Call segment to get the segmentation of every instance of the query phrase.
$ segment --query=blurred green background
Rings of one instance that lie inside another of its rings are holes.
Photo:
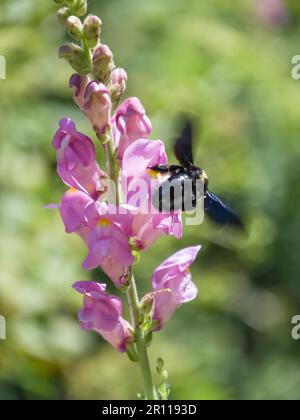
[[[300,399],[300,342],[291,339],[291,318],[300,312],[300,243],[299,239],[300,225],[300,83],[291,78],[291,57],[300,53],[300,6],[298,0],[285,1],[289,16],[279,24],[271,23],[267,14],[261,16],[254,0],[186,0],[93,0],[88,11],[99,14],[103,20],[103,41],[112,48],[117,65],[125,67],[129,75],[128,94],[140,97],[154,125],[153,138],[165,139],[172,160],[171,140],[175,133],[177,116],[187,110],[195,114],[201,127],[196,138],[197,162],[209,173],[211,189],[227,199],[245,217],[247,228],[246,236],[213,226],[208,222],[196,227],[186,227],[182,241],[164,237],[143,255],[137,273],[140,292],[149,291],[149,274],[164,259],[180,248],[200,243],[204,248],[192,268],[193,278],[200,290],[198,298],[180,309],[164,329],[154,337],[151,355],[153,361],[159,356],[166,360],[173,399]],[[74,118],[80,130],[92,135],[89,123],[72,102],[68,81],[71,71],[67,63],[56,58],[58,45],[68,39],[55,17],[55,5],[49,0],[0,0],[0,53],[7,59],[7,80],[0,80],[0,180],[1,184],[0,303],[0,313],[7,318],[7,340],[0,342],[0,399],[133,399],[141,389],[138,367],[113,349],[94,333],[81,331],[75,316],[81,305],[81,298],[70,287],[75,280],[106,280],[101,272],[86,273],[80,268],[86,252],[78,237],[65,234],[58,213],[41,208],[45,203],[58,202],[65,189],[56,174],[55,154],[50,144],[60,117]]]

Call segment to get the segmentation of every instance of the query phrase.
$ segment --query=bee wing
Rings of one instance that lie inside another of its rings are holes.
[[[232,209],[222,202],[223,201],[211,192],[207,192],[204,199],[204,208],[205,212],[210,219],[216,223],[220,225],[231,225],[240,228],[244,227],[240,219],[236,213]]]
[[[193,133],[192,129],[192,125],[191,121],[187,119],[184,124],[182,131],[180,135],[176,140],[174,146],[174,152],[177,159],[181,165],[185,167],[193,165],[192,137]]]

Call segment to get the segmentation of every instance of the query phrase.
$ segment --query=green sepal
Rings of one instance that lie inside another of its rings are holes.
[[[160,382],[157,388],[157,390],[161,400],[168,400],[168,398],[170,394],[170,386],[167,382],[168,378],[168,373],[166,368],[165,367],[164,362],[162,358],[158,358],[157,360],[157,364],[156,369],[157,373],[160,378]]]
[[[135,349],[134,344],[129,344],[128,346],[127,344],[126,352],[128,357],[130,361],[134,362],[138,362],[139,359],[137,353]]]
[[[67,5],[68,5],[72,12],[72,14],[73,14],[79,17],[84,16],[87,12],[88,5],[87,4],[87,0],[66,0]]]
[[[153,334],[151,330],[150,332],[148,332],[145,336],[145,340],[147,347],[150,346],[153,338]]]

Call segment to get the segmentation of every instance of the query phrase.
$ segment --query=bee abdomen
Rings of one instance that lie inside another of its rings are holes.
[[[163,183],[155,193],[153,197],[153,205],[161,212],[173,212],[177,210],[188,211],[195,209],[198,199],[202,196],[203,198],[203,186],[201,183],[197,183],[196,180],[186,173],[173,174],[168,180]]]

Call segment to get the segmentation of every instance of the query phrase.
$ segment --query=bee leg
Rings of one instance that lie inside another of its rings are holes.
[[[169,166],[167,165],[154,165],[156,166],[148,167],[147,168],[147,169],[152,171],[164,174],[165,173],[169,173]]]
[[[183,173],[184,173],[184,168],[182,166],[178,165],[170,165],[169,168],[169,172],[173,175],[177,175]]]

